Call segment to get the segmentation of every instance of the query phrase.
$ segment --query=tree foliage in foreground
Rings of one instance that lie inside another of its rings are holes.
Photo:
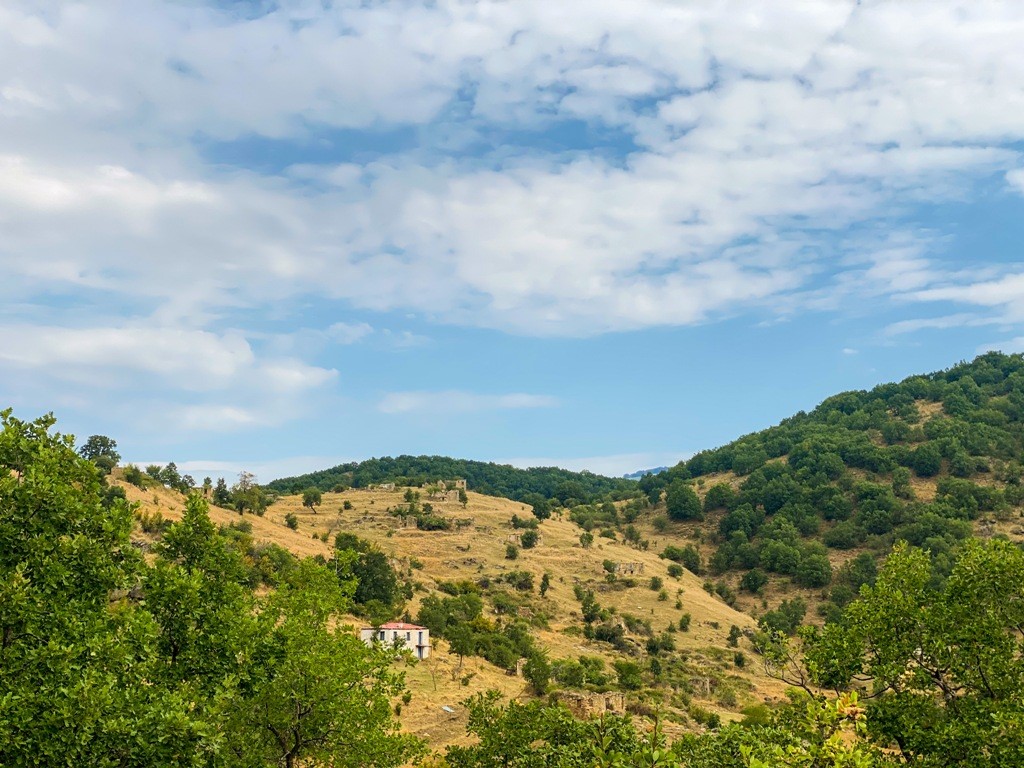
[[[946,580],[937,576],[926,552],[900,544],[889,558],[873,586],[864,586],[861,597],[849,606],[844,621],[828,625],[819,637],[813,637],[808,652],[808,667],[818,682],[838,690],[859,683],[867,686],[871,696],[867,707],[871,736],[882,744],[895,747],[909,764],[917,766],[1024,766],[1024,552],[1008,541],[966,542]]]
[[[214,529],[201,496],[190,496],[183,520],[169,528],[151,566],[130,545],[133,511],[123,498],[104,499],[104,485],[96,466],[75,454],[73,439],[51,432],[53,417],[23,423],[4,410],[0,435],[0,766],[90,765],[102,768],[167,765],[224,768],[258,768],[283,765],[400,766],[420,750],[415,738],[399,734],[391,713],[391,698],[402,691],[402,679],[390,671],[391,655],[366,647],[336,622],[347,607],[354,584],[341,585],[334,573],[308,560],[289,572],[287,582],[267,598],[257,597],[248,586],[249,573],[237,548]]]
[[[444,763],[450,768],[636,768],[881,768],[897,764],[864,740],[866,717],[854,694],[829,701],[794,692],[791,702],[769,717],[766,723],[751,726],[736,724],[698,734],[686,735],[670,747],[657,724],[649,734],[638,730],[628,716],[606,715],[594,721],[577,721],[565,707],[537,702],[503,704],[496,692],[476,695],[464,703],[469,711],[468,731],[478,738],[473,746],[449,746]]]

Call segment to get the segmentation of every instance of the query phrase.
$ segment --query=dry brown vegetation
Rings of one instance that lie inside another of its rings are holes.
[[[511,516],[530,517],[529,508],[517,502],[469,492],[468,506],[449,502],[433,502],[435,512],[454,519],[471,519],[473,523],[456,531],[425,531],[401,527],[387,509],[402,504],[404,491],[352,489],[341,493],[325,493],[316,513],[302,506],[300,496],[283,497],[261,517],[245,514],[257,543],[275,543],[300,556],[330,555],[333,535],[345,530],[372,542],[394,558],[398,571],[418,585],[407,608],[414,618],[421,598],[433,592],[441,581],[474,580],[512,570],[530,570],[538,583],[543,573],[550,573],[551,587],[544,599],[535,591],[529,602],[549,618],[544,627],[535,627],[534,636],[553,659],[575,658],[582,654],[601,657],[608,665],[621,655],[607,644],[588,640],[579,633],[583,620],[572,587],[578,582],[593,590],[600,604],[650,621],[656,634],[688,612],[692,616],[690,631],[675,633],[677,651],[708,670],[707,675],[727,680],[740,694],[735,705],[723,706],[714,696],[714,681],[702,692],[702,680],[697,680],[694,701],[728,719],[735,719],[743,706],[781,697],[783,689],[779,682],[765,676],[746,638],[739,642],[749,661],[744,669],[735,669],[726,639],[732,625],[753,630],[756,621],[703,590],[703,579],[686,571],[678,581],[667,575],[668,562],[655,554],[676,538],[653,533],[650,551],[640,551],[622,542],[596,537],[590,549],[579,544],[580,528],[557,514],[539,526],[543,542],[533,549],[521,550],[515,562],[504,559]],[[530,698],[525,681],[478,658],[466,658],[458,671],[458,657],[449,654],[445,640],[436,640],[431,658],[405,669],[413,700],[402,705],[401,721],[408,730],[424,737],[435,747],[465,740],[465,710],[458,704],[473,693],[495,688],[508,697]],[[139,503],[141,514],[160,513],[166,520],[180,520],[185,501],[181,495],[165,488],[139,489],[115,478],[114,482],[124,487],[130,501]],[[644,571],[628,589],[606,583],[603,560],[644,563]],[[237,511],[211,507],[211,519],[220,526],[240,520]],[[648,585],[652,576],[662,577],[669,598],[663,601]],[[298,530],[291,530],[284,521],[289,512],[298,518]],[[353,509],[343,510],[346,501]]]

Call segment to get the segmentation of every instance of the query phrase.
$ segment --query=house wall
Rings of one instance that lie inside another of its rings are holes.
[[[392,646],[397,640],[400,647],[406,648],[419,658],[424,659],[429,657],[430,648],[429,629],[410,629],[406,630],[394,629],[383,629],[375,630],[371,628],[363,628],[360,632],[360,638],[366,645],[373,645],[375,641],[387,646]]]

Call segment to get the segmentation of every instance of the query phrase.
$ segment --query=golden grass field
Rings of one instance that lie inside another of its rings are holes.
[[[745,638],[739,644],[750,660],[744,669],[735,668],[725,641],[731,626],[754,628],[755,620],[705,592],[702,579],[686,571],[678,581],[667,576],[667,563],[655,553],[681,536],[653,534],[649,552],[596,536],[592,547],[585,549],[579,544],[580,528],[557,515],[541,524],[542,543],[511,561],[504,559],[511,515],[530,516],[529,509],[517,502],[468,492],[468,504],[433,502],[435,512],[451,518],[473,519],[468,527],[447,532],[399,528],[387,509],[403,502],[404,488],[393,491],[353,489],[340,493],[326,493],[315,513],[302,506],[300,496],[284,496],[261,517],[245,514],[257,542],[274,542],[301,556],[330,555],[331,546],[315,537],[346,530],[370,541],[398,560],[398,568],[420,585],[407,609],[414,618],[422,596],[432,593],[439,582],[497,576],[510,569],[532,571],[537,583],[544,572],[550,573],[551,587],[544,599],[535,593],[532,601],[551,617],[547,629],[535,629],[536,640],[548,650],[551,659],[574,658],[582,654],[602,657],[608,665],[620,655],[609,646],[565,631],[582,626],[579,604],[572,591],[578,581],[594,590],[599,603],[650,620],[656,634],[688,612],[692,617],[690,631],[675,634],[678,652],[713,670],[715,676],[732,681],[741,693],[735,705],[723,707],[710,692],[693,700],[727,720],[737,718],[742,706],[780,698],[785,686],[765,675]],[[403,728],[423,737],[435,748],[465,741],[466,713],[460,702],[475,693],[495,688],[508,697],[530,698],[525,681],[478,658],[466,658],[457,672],[458,658],[448,653],[445,640],[435,640],[431,658],[404,669],[413,699],[401,709]],[[185,503],[182,495],[164,488],[140,489],[116,480],[143,512],[179,520]],[[602,565],[603,560],[643,563],[644,573],[635,577],[637,585],[628,589],[608,590]],[[240,520],[237,512],[211,506],[211,519],[218,525]],[[650,576],[661,576],[670,598],[663,602],[649,587]],[[299,518],[298,530],[291,530],[284,521],[289,512]],[[409,562],[418,560],[422,567],[410,568]],[[455,709],[454,715],[442,710],[443,705]],[[683,608],[675,609],[677,595]],[[346,500],[353,509],[341,509]]]

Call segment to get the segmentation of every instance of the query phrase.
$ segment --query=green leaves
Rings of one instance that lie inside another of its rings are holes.
[[[133,512],[123,499],[107,495],[96,467],[75,453],[72,439],[51,432],[52,416],[25,424],[4,411],[0,436],[0,766],[83,765],[116,768],[163,766],[250,768],[282,765],[399,766],[420,752],[418,740],[398,733],[390,702],[404,688],[401,676],[390,670],[391,656],[367,648],[337,619],[348,607],[353,584],[309,560],[284,573],[287,585],[261,600],[249,589],[250,570],[237,546],[214,528],[202,496],[190,496],[183,519],[166,531],[153,564],[144,563],[130,542]]]
[[[1024,624],[1024,553],[1010,542],[995,540],[987,542],[969,541],[964,545],[947,580],[938,584],[927,553],[899,544],[887,561],[874,586],[863,587],[861,599],[850,604],[843,624],[828,626],[807,653],[807,666],[818,683],[839,689],[860,676],[870,681],[875,697],[868,708],[871,734],[883,744],[897,744],[903,754],[926,765],[963,766],[1009,766],[994,755],[1015,754],[1019,748],[1013,739],[1024,708],[1024,642],[1019,631]]]

